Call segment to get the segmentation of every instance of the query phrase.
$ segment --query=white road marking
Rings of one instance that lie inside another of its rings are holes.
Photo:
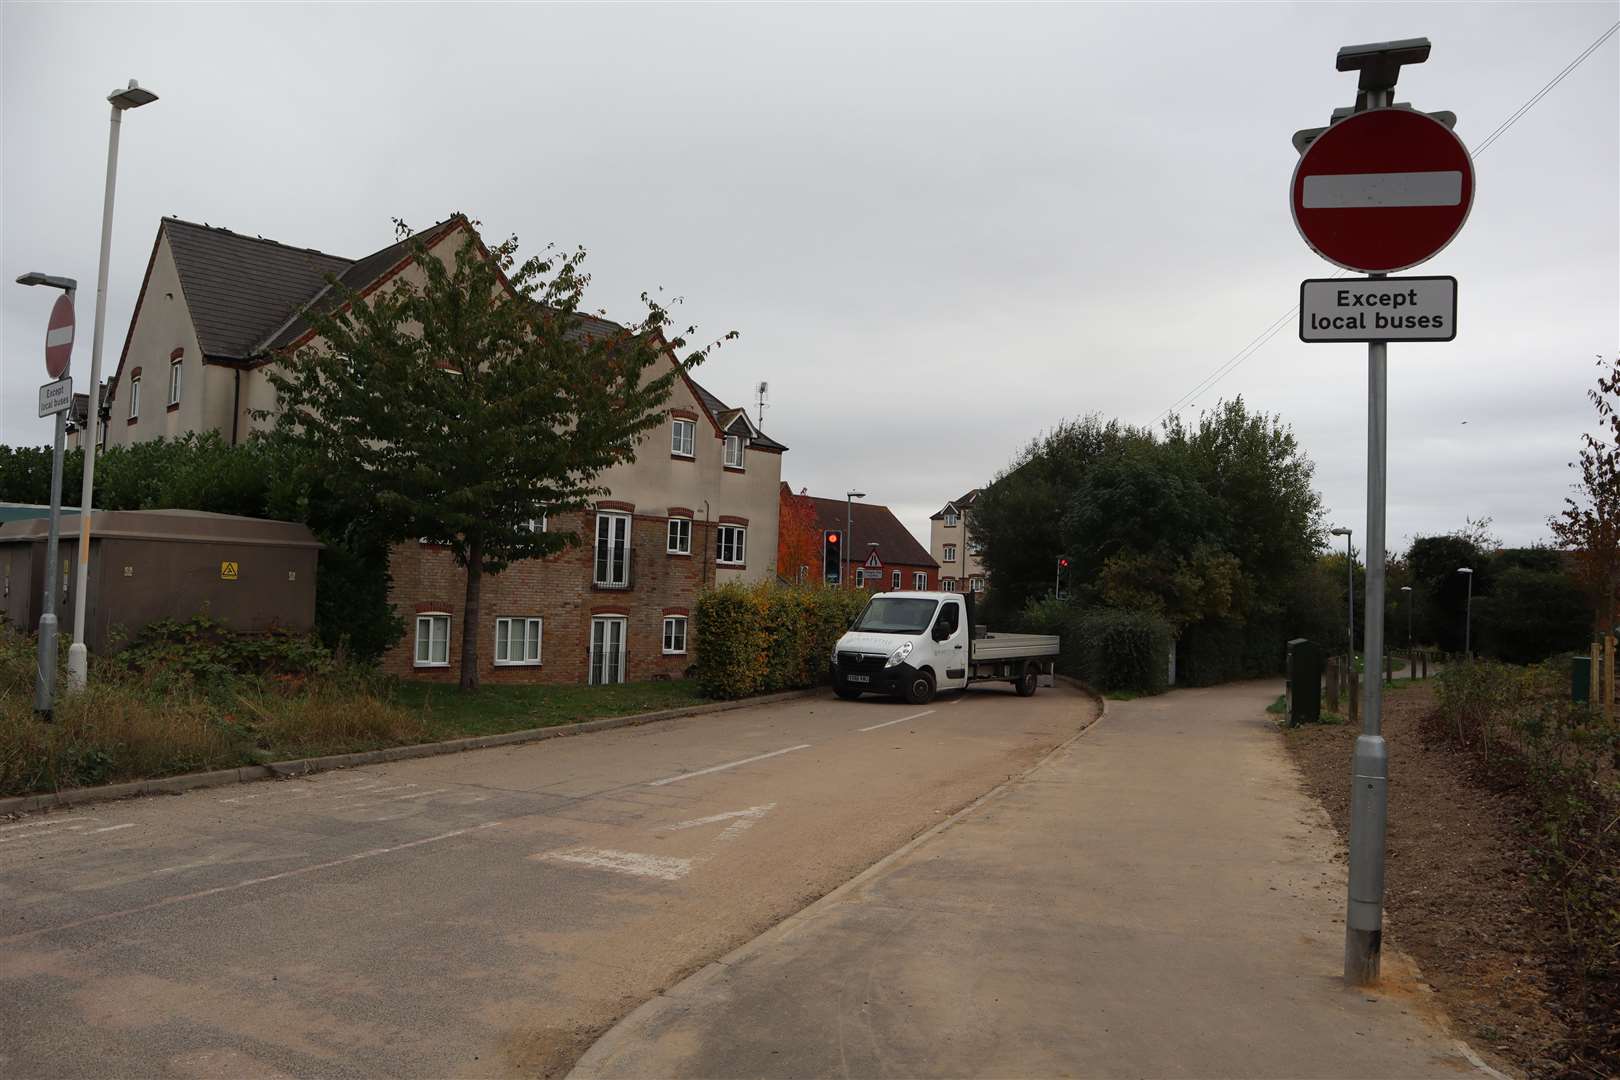
[[[0,832],[6,832],[24,829],[41,828],[73,823],[80,823],[81,819],[63,817],[59,818],[28,821],[15,824],[0,826]]]
[[[259,793],[222,799],[217,800],[221,803],[230,804],[243,802],[258,798],[267,793],[264,792],[259,792]]]
[[[120,830],[132,827],[135,827],[135,823],[124,823],[90,830],[90,834],[101,833]]]
[[[740,810],[721,813],[661,827],[658,831],[679,831],[729,821],[733,822],[715,838],[717,842],[728,842],[734,840],[759,820],[777,805],[773,802]]]
[[[929,709],[923,712],[904,717],[894,720],[884,722],[859,729],[860,732],[866,732],[896,724],[898,724],[917,719],[933,714],[936,710]]]
[[[156,870],[152,872],[153,876],[161,874],[171,873],[214,864],[218,858],[214,856],[210,856],[209,858],[190,863],[177,865]]]
[[[1306,176],[1303,188],[1303,204],[1306,209],[1446,206],[1457,206],[1461,203],[1462,172],[1453,170],[1347,174],[1322,174]]]
[[[661,786],[690,778],[708,774],[775,757],[799,750],[811,748],[811,744],[802,744],[795,746],[703,769],[677,775],[650,782],[648,786]]]
[[[83,824],[72,824],[61,830],[54,832],[40,832],[20,833],[12,836],[0,837],[0,844],[16,841],[26,841],[57,838],[63,835],[77,832],[83,828]]]
[[[94,915],[68,923],[28,930],[0,939],[1,945],[50,933],[73,929],[112,919],[273,882],[429,844],[504,824],[500,819],[386,847],[371,849],[321,863],[312,864],[286,871],[181,895],[171,896],[142,905]]]
[[[667,857],[608,849],[582,848],[565,851],[544,852],[530,857],[543,861],[560,861],[613,872],[670,881],[680,880],[690,872],[692,860],[683,858]]]

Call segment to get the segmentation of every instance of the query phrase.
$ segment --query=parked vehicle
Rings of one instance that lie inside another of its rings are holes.
[[[1060,641],[1056,636],[988,632],[973,623],[972,594],[915,592],[876,593],[838,642],[829,661],[836,695],[852,701],[867,691],[902,696],[913,705],[932,700],[937,690],[961,688],[978,681],[1011,681],[1019,697],[1033,695],[1042,675],[1052,675]]]

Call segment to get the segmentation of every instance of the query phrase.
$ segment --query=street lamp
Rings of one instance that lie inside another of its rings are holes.
[[[1352,529],[1345,527],[1330,529],[1331,535],[1344,536],[1346,540],[1348,617],[1348,630],[1347,647],[1350,663],[1353,667],[1355,654],[1354,645],[1354,607],[1353,584],[1353,558],[1351,550],[1351,541]]]
[[[48,718],[54,707],[57,655],[58,617],[56,613],[59,565],[58,560],[66,413],[59,410],[55,415],[49,515],[42,612],[38,626],[35,698],[34,708]],[[73,278],[30,272],[16,279],[20,285],[55,287],[64,292],[71,308],[76,295],[77,281]]]
[[[1410,585],[1401,587],[1401,591],[1407,594],[1406,601],[1406,605],[1408,609],[1408,652],[1411,653],[1413,644],[1412,618],[1413,614],[1413,589]],[[1408,659],[1410,663],[1411,658],[1409,654]]]
[[[865,498],[867,493],[849,490],[846,493],[846,517],[845,546],[841,556],[845,561],[844,572],[840,577],[851,576],[848,572],[854,568],[850,565],[853,559],[852,512],[852,499],[857,498]]]
[[[1457,572],[1467,576],[1467,599],[1465,609],[1465,658],[1472,659],[1471,652],[1471,605],[1472,583],[1474,572],[1472,568],[1466,567],[1459,567]]]
[[[82,489],[80,500],[80,533],[75,587],[73,639],[68,658],[68,682],[71,689],[80,690],[86,685],[88,664],[85,637],[86,600],[96,447],[96,421],[101,411],[101,376],[112,221],[122,112],[157,101],[157,95],[131,79],[127,87],[113,91],[106,97],[111,106],[108,153],[101,232],[88,401],[88,439],[84,440],[84,459]]]

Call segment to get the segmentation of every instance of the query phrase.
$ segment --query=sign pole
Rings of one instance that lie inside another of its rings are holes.
[[[35,710],[49,720],[53,711],[57,661],[58,617],[56,613],[56,598],[60,586],[59,545],[65,435],[65,412],[57,412],[55,420],[54,448],[50,492],[50,512],[45,564],[42,614],[38,629]]]

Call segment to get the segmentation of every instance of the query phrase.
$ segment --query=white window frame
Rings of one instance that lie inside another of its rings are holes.
[[[416,614],[413,666],[417,668],[449,668],[451,614],[447,612],[420,612]],[[439,660],[432,659],[434,642],[433,627],[442,621],[444,627],[443,644],[443,659]],[[427,638],[422,637],[425,623],[428,630]],[[426,659],[424,659],[424,642],[426,646]]]
[[[690,555],[692,546],[693,519],[682,516],[673,516],[668,519],[666,531],[666,553],[671,554]],[[685,526],[681,529],[677,529],[677,525]]]
[[[948,511],[943,516],[943,526],[949,528],[958,526],[960,518],[958,513],[954,511]]]
[[[541,517],[537,519],[530,519],[525,523],[528,529],[533,533],[544,533],[548,531],[548,514],[542,513]]]
[[[724,437],[724,465],[729,468],[742,470],[746,468],[746,454],[744,436],[729,434]]]
[[[913,591],[926,591],[927,587],[927,572],[913,572]]]
[[[540,666],[542,662],[543,623],[540,617],[508,617],[496,619],[494,666],[500,667],[513,666]],[[514,626],[521,627],[522,656],[515,659],[511,656],[511,631]],[[507,655],[503,657],[503,647]]]
[[[902,571],[898,570],[891,570],[891,591],[899,591],[902,587]]]
[[[676,456],[686,458],[695,458],[695,439],[696,421],[682,418],[675,418],[672,423],[671,444],[671,453]]]
[[[733,524],[720,524],[716,530],[716,564],[723,566],[746,566],[746,542],[747,526]],[[733,558],[724,557],[728,545],[728,538],[731,542]]]
[[[177,357],[170,361],[169,399],[168,404],[172,406],[180,403],[181,398],[183,371],[183,357]]]
[[[977,593],[982,593],[985,589],[985,582],[982,576],[975,575],[970,578],[970,587],[972,592]]]
[[[687,654],[688,630],[688,616],[680,615],[670,615],[664,617],[661,637],[662,654],[667,656],[674,655],[683,655]],[[679,648],[672,648],[672,629],[678,624],[679,633]]]
[[[139,417],[141,375],[133,375],[130,380],[130,396],[128,417],[133,420]]]
[[[943,561],[949,563],[955,563],[957,560],[957,544],[943,544]]]
[[[957,592],[957,581],[955,578],[945,577],[941,579],[941,591],[948,592]]]
[[[627,682],[628,641],[628,619],[623,616],[592,616],[591,621],[591,636],[589,640],[588,666],[587,677],[589,686]],[[613,670],[609,672],[610,661],[605,657],[599,657],[597,642],[597,626],[602,626],[602,641],[605,645],[610,634],[609,624],[617,624],[619,642],[616,654],[612,658],[611,663]],[[609,673],[616,674],[617,678],[605,678]]]
[[[599,511],[596,516],[596,530],[593,543],[593,584],[618,588],[627,588],[629,584],[631,537],[631,514],[609,511]],[[623,557],[616,574],[611,550],[622,540]],[[604,538],[609,552],[604,577],[602,553]],[[603,534],[604,522],[608,522],[606,538]],[[614,534],[622,532],[622,537]]]

